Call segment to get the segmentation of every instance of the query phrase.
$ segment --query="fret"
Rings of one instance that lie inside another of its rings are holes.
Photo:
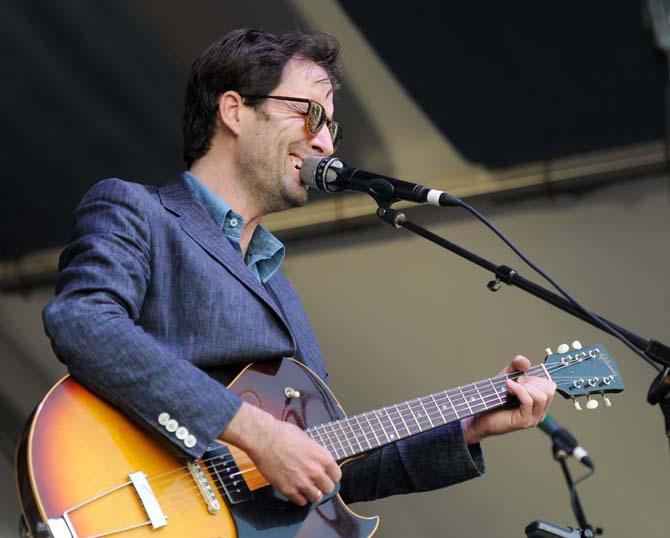
[[[361,425],[359,419],[359,415],[355,415],[354,419],[355,418],[358,425],[365,438],[366,443],[367,442],[369,449],[372,449],[372,445],[365,430]]]
[[[314,431],[316,432],[320,440],[322,445],[332,453],[336,455],[336,448],[324,426],[324,424],[320,424],[322,425],[317,426]],[[325,440],[323,439],[322,434],[325,436]]]
[[[477,392],[477,393],[485,408],[486,409],[488,409],[488,407],[485,400],[484,400],[478,387],[476,382],[472,384]]]
[[[359,452],[357,453],[364,452],[364,450],[359,440],[354,428],[354,425],[351,423],[350,418],[343,419],[347,424],[350,430],[354,440],[355,440],[357,444],[359,449],[358,451],[354,451],[354,453]]]
[[[441,417],[443,424],[445,424],[448,422],[447,421],[444,415],[441,410],[439,405],[434,396],[434,394],[431,394],[430,397],[432,398],[433,402],[437,409]]]
[[[320,425],[311,430],[311,433],[314,433],[318,439],[317,440],[321,445],[328,449],[329,448],[325,442],[323,440],[319,432]]]
[[[381,414],[381,410],[376,410],[372,412],[379,424],[382,432],[383,432],[386,437],[387,442],[388,444],[391,440],[387,432],[380,418]]]
[[[466,398],[464,393],[460,386],[459,385],[458,389],[462,397],[470,412],[470,414],[474,414],[472,409],[469,403]]]
[[[348,434],[344,431],[343,424],[343,420],[339,420],[334,424],[338,425],[343,436],[349,446],[351,452],[348,454],[345,451],[345,456],[347,455],[352,455],[356,453],[349,439],[349,438]]]
[[[395,425],[393,420],[390,416],[386,407],[383,408],[383,409],[387,416],[395,432],[395,439],[399,439],[401,438],[399,433]],[[393,434],[391,436],[393,439]]]
[[[455,414],[457,419],[460,419],[460,416],[450,397],[448,393],[445,389],[444,393]]]
[[[337,441],[340,446],[342,450],[342,456],[339,455],[336,447],[334,446],[335,453],[336,459],[340,459],[346,455],[346,452],[337,434],[332,427],[332,424],[328,423],[330,424],[325,424],[324,427],[324,431],[328,431],[325,428],[327,426],[331,426],[331,433],[335,436],[335,440]]]
[[[404,418],[402,413],[399,408],[397,404],[394,404],[395,407],[407,432],[408,437],[410,434],[411,436],[411,431],[408,426]]]
[[[381,446],[382,444],[379,440],[379,439],[367,415],[367,413],[363,413],[363,415],[361,416],[365,417],[366,420],[370,426],[370,428],[376,440],[377,444],[377,446]]]
[[[430,419],[427,415],[426,411],[421,402],[420,399],[415,399],[408,402],[412,409],[414,405],[419,406],[415,413],[421,423],[421,427],[422,431],[426,430],[431,428],[432,426]]]
[[[499,400],[499,402],[502,406],[504,404],[503,400],[497,388],[494,384],[491,378],[488,379],[490,380],[488,380],[492,387]]]
[[[435,427],[430,416],[430,415],[427,410],[420,397],[418,400],[426,415],[430,424],[431,428],[433,428]]]
[[[419,431],[423,431],[419,422],[418,422],[417,418],[408,401],[406,401],[405,404],[407,406],[415,421],[419,430]]]

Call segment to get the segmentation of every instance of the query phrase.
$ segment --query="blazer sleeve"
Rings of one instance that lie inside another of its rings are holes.
[[[467,445],[459,422],[455,422],[398,442],[373,452],[364,458],[344,465],[340,493],[343,499],[348,503],[373,500],[393,495],[433,490],[449,486],[484,474],[485,469],[480,445]]]
[[[152,280],[160,275],[151,275],[151,220],[148,216],[156,213],[156,203],[143,186],[111,178],[96,184],[85,196],[76,210],[72,242],[61,255],[56,295],[43,311],[44,326],[56,354],[77,380],[162,436],[192,457],[200,457],[213,440],[221,434],[241,405],[241,399],[188,361],[176,356],[174,351],[143,330],[140,321],[144,296]]]

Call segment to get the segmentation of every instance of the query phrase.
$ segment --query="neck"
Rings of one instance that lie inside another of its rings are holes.
[[[498,376],[389,406],[313,427],[306,430],[312,439],[320,443],[331,452],[336,460],[340,461],[417,434],[503,406],[514,401],[506,386],[507,378],[515,379],[525,374],[520,372],[506,376]],[[547,377],[548,373],[542,364],[531,368],[526,374]]]
[[[192,164],[189,171],[218,196],[229,206],[245,220],[240,240],[240,246],[243,254],[245,254],[256,227],[261,221],[263,214],[258,208],[253,199],[245,189],[231,160],[213,158],[209,153]]]

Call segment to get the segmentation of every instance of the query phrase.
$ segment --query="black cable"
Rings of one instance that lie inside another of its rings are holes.
[[[490,229],[522,259],[528,266],[539,274],[545,279],[569,301],[578,309],[580,310],[594,322],[596,326],[612,334],[659,372],[663,369],[651,359],[639,348],[632,343],[622,334],[597,315],[589,311],[578,302],[551,277],[542,270],[531,260],[491,222],[473,207],[459,199],[459,205],[468,211]]]

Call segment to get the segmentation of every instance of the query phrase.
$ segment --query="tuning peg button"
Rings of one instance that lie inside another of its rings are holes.
[[[557,351],[560,355],[561,354],[567,353],[570,349],[570,347],[566,344],[561,344],[557,347]]]
[[[551,349],[551,347],[550,349],[549,347],[545,349],[545,354],[548,355],[552,355],[553,353]]]
[[[575,399],[574,402],[574,406],[577,411],[582,411],[582,408],[578,400]]]
[[[587,409],[591,410],[595,409],[599,406],[598,401],[588,396],[588,399],[586,405]]]
[[[576,340],[572,342],[572,345],[573,349],[578,350],[582,349],[582,344],[577,340]]]
[[[612,407],[612,404],[610,400],[607,396],[603,394],[602,396],[605,407]]]

